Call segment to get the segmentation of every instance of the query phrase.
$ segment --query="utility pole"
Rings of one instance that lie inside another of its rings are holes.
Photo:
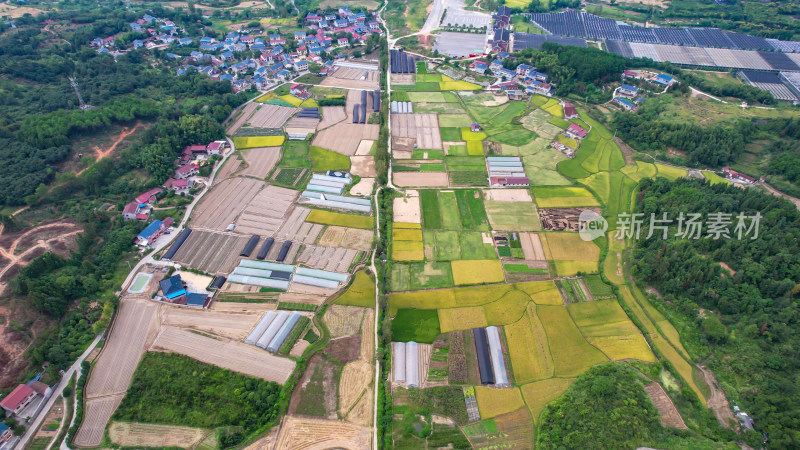
[[[74,89],[79,101],[79,109],[84,110],[88,110],[93,108],[93,106],[85,104],[84,100],[83,100],[78,88],[78,85],[74,77],[67,77],[70,81],[70,83],[73,88]]]

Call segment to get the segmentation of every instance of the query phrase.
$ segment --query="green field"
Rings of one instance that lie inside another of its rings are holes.
[[[441,137],[444,142],[462,141],[460,128],[452,127],[444,127],[440,129]]]
[[[426,255],[431,255],[428,260],[446,261],[462,259],[497,259],[492,244],[483,244],[482,233],[478,232],[456,231],[431,231],[425,230],[425,251]]]
[[[391,291],[402,291],[446,287],[450,287],[454,285],[451,266],[449,262],[425,262],[393,263],[391,270]]]
[[[442,223],[441,212],[439,208],[439,203],[437,195],[437,191],[431,190],[422,190],[420,193],[420,198],[422,221],[423,227],[427,229],[442,229]]]
[[[486,200],[485,205],[486,211],[493,229],[501,231],[537,231],[541,229],[541,223],[534,203],[524,202],[499,202]]]
[[[480,191],[475,190],[464,190],[441,192],[430,190],[420,190],[420,197],[422,221],[424,229],[470,230],[489,231],[489,224]]]
[[[355,275],[352,283],[345,292],[335,300],[335,304],[367,307],[375,307],[375,286],[374,282],[367,271],[358,271]]]
[[[350,171],[350,158],[347,156],[336,152],[311,145],[309,154],[315,171],[324,171],[333,170]]]
[[[311,163],[308,154],[309,154],[308,143],[307,141],[286,141],[283,147],[283,152],[282,157],[278,165],[279,167],[296,168],[311,168]]]
[[[440,328],[438,314],[435,310],[400,309],[392,321],[392,340],[402,342],[414,341],[420,343],[432,343],[440,333]]]

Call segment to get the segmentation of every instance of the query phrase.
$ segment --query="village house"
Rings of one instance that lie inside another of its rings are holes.
[[[22,412],[35,398],[37,394],[32,388],[24,384],[20,384],[0,402],[0,406],[6,411],[8,415],[13,415],[15,416]]]
[[[183,303],[187,294],[186,289],[180,275],[174,275],[165,279],[164,279],[159,282],[162,293],[166,300],[173,303]]]
[[[584,139],[588,134],[588,132],[577,124],[571,123],[565,131],[565,135],[568,137],[579,140]]]
[[[745,174],[732,169],[728,165],[722,168],[723,173],[729,180],[736,181],[744,183],[752,184],[756,182],[755,178]]]
[[[135,201],[140,204],[153,203],[157,202],[157,195],[164,191],[160,188],[154,188],[135,197]]]
[[[180,164],[185,164],[194,159],[204,159],[203,157],[207,154],[207,150],[205,145],[191,145],[184,148],[181,153],[180,160]]]
[[[531,71],[535,71],[535,68],[529,65],[525,64],[520,64],[516,69],[516,74],[519,76],[525,77],[529,75]]]
[[[195,164],[188,164],[176,169],[174,174],[174,178],[179,179],[186,179],[197,174],[199,169],[199,166]]]
[[[174,221],[170,216],[163,221],[159,220],[155,220],[151,223],[142,231],[137,236],[137,245],[143,248],[151,246],[153,242],[174,224]]]
[[[526,92],[533,94],[538,94],[547,96],[551,96],[553,94],[553,90],[551,86],[547,83],[538,81],[533,81],[530,85],[526,86]]]
[[[476,123],[472,123],[470,128],[472,132],[480,132],[481,130],[481,128],[480,124]]]
[[[13,432],[12,431],[5,423],[0,422],[0,446],[9,441],[10,441],[13,436]]]
[[[564,118],[565,120],[569,120],[579,118],[579,114],[576,109],[572,103],[564,103],[563,109],[564,111]]]
[[[638,110],[638,106],[637,106],[626,99],[620,97],[616,97],[612,100],[620,106],[627,111],[632,111],[634,112]]]
[[[308,61],[304,60],[299,60],[294,63],[294,67],[295,71],[300,72],[308,70],[309,66],[309,65]]]
[[[631,98],[635,97],[638,93],[638,88],[630,85],[623,84],[618,88],[617,93],[618,95],[624,97]]]
[[[476,60],[471,63],[470,64],[469,69],[478,73],[483,74],[485,73],[488,68],[488,64],[484,61],[478,60]]]
[[[186,179],[179,179],[169,178],[162,186],[165,190],[172,191],[177,195],[184,196],[188,194],[191,186],[190,180]]]
[[[495,32],[492,41],[492,49],[495,51],[500,51],[504,52],[508,51],[509,44],[510,40],[510,31],[504,28],[499,28],[495,30]]]
[[[290,88],[290,94],[300,99],[305,100],[311,97],[311,93],[306,90],[306,86],[301,84],[293,84]]]
[[[226,141],[221,140],[219,141],[215,141],[210,143],[206,146],[206,150],[209,155],[218,155],[222,154],[224,150],[226,145]]]
[[[500,6],[494,16],[494,23],[493,25],[495,29],[503,28],[507,28],[510,23],[510,18],[512,14],[511,8],[504,6]]]

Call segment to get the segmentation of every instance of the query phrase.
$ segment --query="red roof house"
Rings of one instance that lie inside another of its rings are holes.
[[[580,117],[575,107],[570,103],[565,103],[563,108],[564,112],[564,119],[568,120]]]
[[[156,196],[164,190],[160,188],[154,188],[141,194],[134,199],[138,204],[149,203],[156,201]]]
[[[220,154],[224,147],[225,143],[224,141],[216,141],[209,143],[206,147],[206,151],[210,154]]]
[[[566,129],[565,134],[570,137],[577,139],[582,139],[586,137],[589,132],[578,125],[573,123]]]
[[[8,412],[15,415],[19,413],[27,407],[36,396],[36,392],[30,387],[24,384],[20,384],[0,402],[0,406]]]
[[[755,178],[745,174],[732,169],[728,166],[722,167],[722,172],[726,175],[731,179],[737,179],[744,182],[753,183],[757,180]]]
[[[136,214],[138,209],[138,202],[132,201],[125,206],[123,210],[123,216],[124,220],[132,220],[136,218]]]
[[[181,167],[176,170],[174,178],[179,179],[185,179],[194,175],[198,173],[199,166],[195,164],[185,165]]]

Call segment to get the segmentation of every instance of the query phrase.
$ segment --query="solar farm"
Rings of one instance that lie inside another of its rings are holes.
[[[444,389],[465,408],[466,420],[458,425],[470,444],[532,447],[534,430],[546,405],[568,390],[577,377],[599,363],[625,360],[655,363],[657,349],[680,373],[681,382],[706,402],[672,324],[637,313],[654,308],[638,290],[628,290],[617,299],[610,282],[625,286],[616,249],[624,244],[612,238],[617,213],[631,209],[631,197],[639,179],[661,175],[673,178],[687,175],[680,169],[627,160],[608,129],[578,109],[579,117],[564,121],[564,105],[559,99],[535,95],[523,101],[461,87],[445,88],[445,77],[454,79],[431,64],[418,64],[413,84],[394,85],[391,100],[412,105],[391,115],[393,182],[402,189],[393,202],[393,219],[387,266],[392,337],[390,378],[396,414],[414,410],[406,389]],[[605,238],[587,242],[579,236],[580,214],[586,209],[608,217],[610,234]],[[411,117],[423,115],[436,119],[441,148],[425,143],[411,126]],[[562,16],[599,34],[608,32],[609,23],[603,20],[585,21],[577,14]],[[659,336],[650,343],[622,308],[637,311],[633,316],[648,323],[643,328]],[[411,446],[420,441],[395,426],[393,442]],[[564,131],[573,124],[590,131],[580,140],[568,137]],[[551,142],[577,149],[572,159],[551,146]],[[530,35],[531,48],[553,37]],[[560,37],[585,43],[585,37]]]

